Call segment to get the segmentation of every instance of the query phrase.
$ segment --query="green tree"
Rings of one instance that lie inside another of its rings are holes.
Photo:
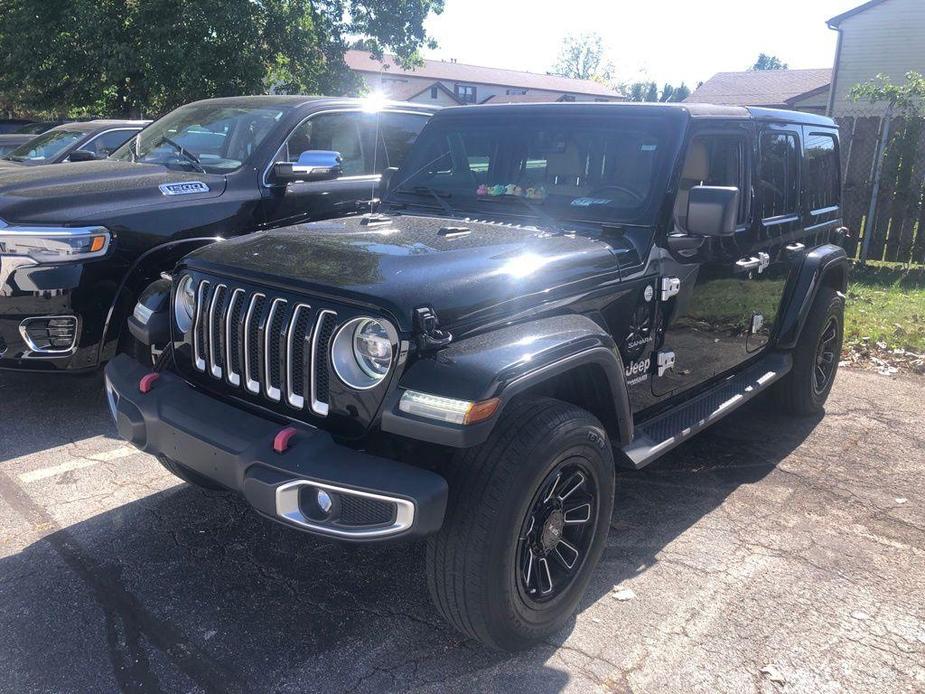
[[[788,64],[783,62],[776,56],[760,53],[756,61],[750,69],[753,71],[778,70],[783,70],[788,69]]]
[[[892,110],[917,113],[925,100],[925,76],[915,71],[910,71],[905,74],[905,84],[895,85],[886,74],[879,74],[874,78],[866,82],[854,85],[849,93],[850,97],[856,101],[864,100],[873,103],[887,103]]]
[[[613,66],[606,56],[606,49],[603,38],[599,34],[593,33],[568,36],[563,39],[556,65],[553,70],[554,74],[576,79],[591,80],[606,82],[610,80],[613,70]]]
[[[187,101],[210,97],[264,92],[341,94],[360,87],[343,60],[348,37],[362,37],[371,53],[393,52],[408,65],[418,60],[417,49],[431,44],[422,25],[429,12],[442,12],[444,0],[2,0],[0,19],[0,108],[73,116],[92,114],[157,116]]]
[[[690,95],[691,91],[683,81],[677,87],[667,82],[660,91],[655,81],[640,81],[622,85],[620,90],[628,97],[629,101],[638,102],[671,102],[675,103],[683,101]]]

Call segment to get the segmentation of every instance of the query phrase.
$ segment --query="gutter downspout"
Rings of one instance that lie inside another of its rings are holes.
[[[840,26],[827,24],[829,29],[837,31],[838,32],[836,50],[833,66],[829,97],[826,113],[827,117],[833,117],[835,98],[837,87],[837,80],[841,56],[843,36]]]

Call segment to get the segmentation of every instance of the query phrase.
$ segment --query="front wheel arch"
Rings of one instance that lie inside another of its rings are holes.
[[[117,352],[120,344],[128,332],[127,319],[134,309],[137,298],[141,292],[159,277],[161,272],[171,270],[179,260],[192,251],[223,239],[219,237],[197,237],[168,242],[150,249],[137,258],[122,278],[107,312],[99,348],[98,363],[103,364],[111,359]]]

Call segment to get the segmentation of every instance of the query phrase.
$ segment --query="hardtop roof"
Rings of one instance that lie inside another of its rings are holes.
[[[690,103],[669,104],[610,102],[552,102],[548,103],[489,104],[449,107],[441,110],[435,117],[439,119],[469,115],[473,117],[482,116],[507,117],[526,114],[567,115],[581,115],[611,113],[615,115],[654,116],[699,119],[704,118],[753,120],[783,122],[830,127],[837,127],[833,119],[809,113],[766,108]]]

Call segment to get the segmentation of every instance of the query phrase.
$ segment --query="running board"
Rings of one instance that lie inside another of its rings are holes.
[[[792,369],[792,357],[788,354],[773,353],[769,355],[740,373],[729,377],[710,389],[673,409],[636,426],[633,441],[622,449],[632,468],[640,469],[733,411],[767,389]]]

